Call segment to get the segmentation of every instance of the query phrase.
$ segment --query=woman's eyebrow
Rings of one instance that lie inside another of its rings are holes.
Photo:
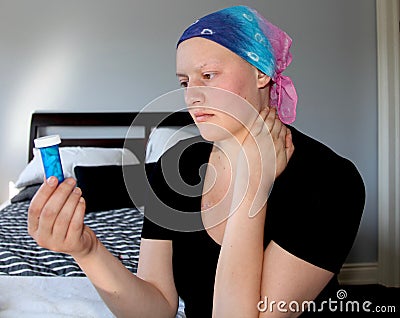
[[[217,67],[221,65],[221,62],[216,60],[217,61],[213,61],[207,62],[202,64],[197,67],[196,66],[196,70],[201,71],[206,67]],[[182,73],[178,72],[176,74],[177,77],[187,77],[187,74]]]
[[[182,73],[176,73],[176,76],[179,77],[187,77],[187,75]]]

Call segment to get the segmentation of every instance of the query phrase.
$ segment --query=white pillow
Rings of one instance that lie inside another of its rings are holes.
[[[85,166],[118,165],[122,165],[122,157],[124,157],[124,164],[135,164],[139,163],[138,158],[129,150],[121,148],[109,148],[87,147],[60,147],[60,154],[64,177],[75,177],[74,173],[74,169],[76,165]],[[15,188],[21,188],[34,184],[43,183],[44,173],[40,152],[38,149],[34,148],[33,152],[34,157],[20,174],[15,184]]]
[[[183,127],[164,127],[156,128],[150,135],[146,150],[146,163],[151,162],[157,162],[160,157],[163,153],[174,145],[179,141],[185,139],[199,135],[199,132],[197,127],[193,125]]]

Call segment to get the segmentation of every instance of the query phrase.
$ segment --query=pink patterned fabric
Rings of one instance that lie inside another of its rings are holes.
[[[274,83],[271,88],[270,95],[270,105],[277,108],[278,115],[282,122],[288,125],[296,120],[296,109],[298,98],[294,85],[290,77],[281,75],[282,73],[290,64],[292,60],[292,55],[290,51],[292,40],[288,34],[270,22],[256,11],[257,10],[252,9],[259,19],[259,26],[260,28],[268,39],[272,47],[273,54],[275,58],[275,66],[274,73],[271,77]]]
[[[298,97],[294,85],[292,81],[289,77],[281,75],[281,73],[276,75],[273,86],[271,87],[270,96],[270,105],[277,108],[278,115],[281,121],[286,124],[289,124],[295,121],[296,117],[296,108]]]

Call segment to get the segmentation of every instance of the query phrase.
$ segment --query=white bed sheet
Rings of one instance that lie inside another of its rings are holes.
[[[114,316],[101,299],[94,287],[86,277],[34,277],[12,276],[0,276],[0,318],[10,318],[19,317],[34,318],[39,317],[43,318],[74,317],[102,317],[106,318]]]
[[[87,277],[52,277],[30,276],[0,276],[0,318],[62,318],[70,317],[95,318],[108,318],[115,317],[105,304]],[[183,301],[180,298],[179,306],[176,318],[185,318]]]

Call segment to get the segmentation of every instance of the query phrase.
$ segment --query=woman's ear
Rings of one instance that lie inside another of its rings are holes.
[[[258,88],[265,88],[267,86],[271,79],[270,77],[261,71],[259,70],[257,70],[257,78]]]

